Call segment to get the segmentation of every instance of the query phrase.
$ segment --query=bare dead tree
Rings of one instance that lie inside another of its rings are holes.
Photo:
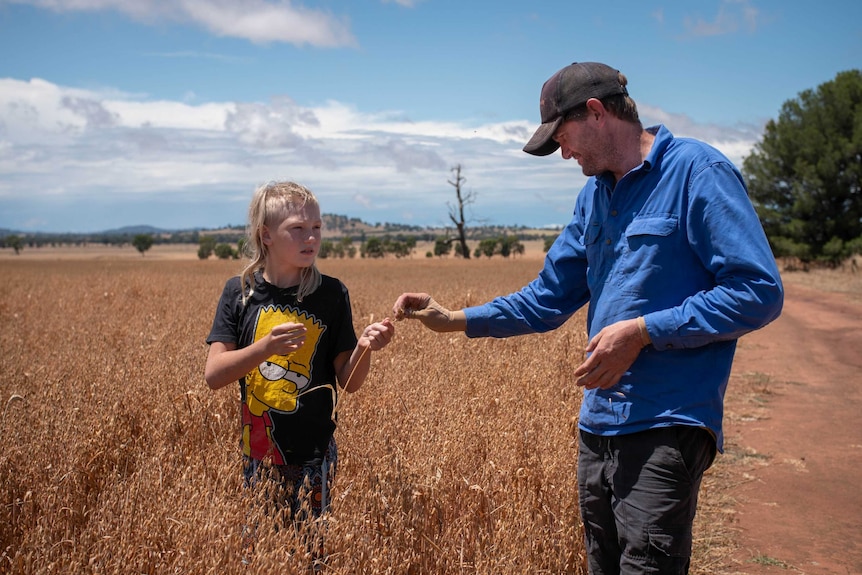
[[[458,238],[461,248],[461,255],[466,259],[470,259],[470,252],[466,242],[466,222],[464,214],[464,207],[471,204],[475,201],[475,195],[472,191],[467,193],[462,192],[462,184],[466,181],[465,177],[461,176],[461,165],[459,164],[450,170],[455,174],[454,181],[447,180],[449,184],[455,187],[457,202],[457,206],[451,204],[447,202],[449,209],[449,217],[456,227],[458,232]]]

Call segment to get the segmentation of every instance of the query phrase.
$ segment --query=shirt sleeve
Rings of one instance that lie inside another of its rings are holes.
[[[543,268],[537,278],[517,292],[497,298],[483,305],[463,309],[467,319],[466,336],[471,337],[505,337],[552,330],[560,326],[590,299],[586,279],[586,259],[583,244],[582,226],[576,217],[563,231],[548,251]]]
[[[358,339],[353,325],[352,310],[348,289],[343,283],[339,282],[341,293],[341,303],[343,311],[340,322],[336,345],[336,353],[340,353],[346,351],[352,351],[356,346]]]
[[[238,344],[239,336],[239,311],[241,304],[241,295],[239,291],[239,280],[238,277],[227,280],[217,305],[211,330],[205,343],[210,344],[216,341],[224,343]]]
[[[714,287],[689,295],[678,306],[646,314],[645,321],[653,345],[658,349],[691,348],[718,341],[735,339],[770,322],[778,316],[783,304],[783,288],[775,259],[756,213],[751,203],[739,172],[727,162],[714,162],[693,175],[688,190],[690,200],[687,216],[687,232],[689,244],[703,264],[715,277]]]

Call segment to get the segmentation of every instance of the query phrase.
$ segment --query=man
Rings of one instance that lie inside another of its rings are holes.
[[[572,372],[574,382],[585,389],[579,419],[578,487],[591,574],[687,573],[691,562],[692,528],[702,476],[722,447],[723,400],[738,338],[778,317],[783,303],[783,290],[774,258],[738,170],[719,151],[699,141],[674,137],[663,125],[643,129],[621,72],[600,63],[573,63],[554,74],[541,88],[541,124],[523,150],[542,157],[560,148],[563,159],[576,159],[589,179],[576,200],[573,218],[549,250],[541,274],[520,291],[479,306],[451,312],[424,293],[403,293],[394,304],[395,317],[417,319],[433,331],[465,331],[468,337],[506,337],[557,328],[582,306],[589,303],[587,359]]]

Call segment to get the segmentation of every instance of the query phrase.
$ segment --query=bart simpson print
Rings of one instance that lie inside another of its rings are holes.
[[[269,456],[273,464],[284,464],[284,456],[271,440],[272,420],[270,416],[271,412],[288,414],[296,412],[299,406],[299,398],[308,388],[312,375],[313,358],[325,327],[316,318],[289,306],[266,306],[259,311],[254,336],[255,342],[270,332],[274,326],[287,322],[303,323],[307,330],[305,344],[298,350],[287,355],[273,355],[246,376],[246,402],[243,406],[243,454],[260,459]]]

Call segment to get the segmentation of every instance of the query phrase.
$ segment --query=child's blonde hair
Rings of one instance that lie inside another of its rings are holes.
[[[254,291],[255,283],[253,273],[264,270],[268,250],[262,239],[264,226],[273,229],[292,213],[302,209],[306,204],[319,207],[318,201],[312,192],[302,185],[292,182],[270,182],[257,188],[250,205],[246,232],[247,240],[244,246],[244,251],[251,261],[240,274],[243,304],[245,304]],[[321,275],[315,263],[308,267],[302,269],[300,282],[297,293],[297,302],[313,292],[321,285]]]

